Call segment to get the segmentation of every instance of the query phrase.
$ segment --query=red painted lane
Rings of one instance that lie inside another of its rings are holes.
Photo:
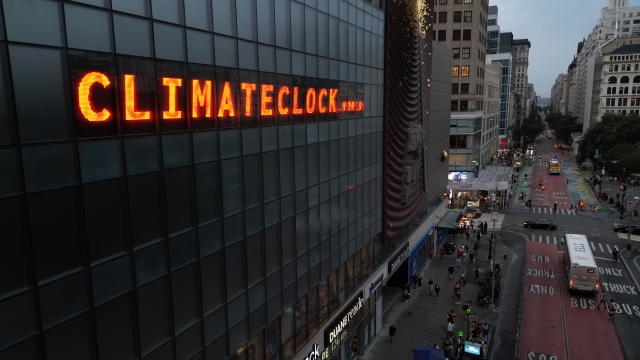
[[[569,209],[572,203],[570,195],[566,185],[566,181],[563,175],[549,175],[549,169],[547,164],[541,166],[537,165],[533,166],[533,179],[532,186],[533,192],[531,196],[533,206],[534,205],[542,205],[551,207],[552,209],[555,202],[558,202],[558,209]],[[545,163],[550,159],[553,158],[553,155],[546,154],[541,156]],[[546,190],[542,191],[539,185],[541,183],[546,186]]]
[[[583,295],[570,293],[563,280],[561,288],[565,314],[565,323],[570,359],[595,359],[620,360],[624,359],[620,345],[616,335],[612,320],[608,318],[607,309],[595,310],[598,303],[598,295]],[[560,265],[559,272],[562,280],[566,278],[564,267]]]
[[[523,310],[521,328],[521,338],[518,359],[528,359],[528,352],[557,356],[557,360],[567,360],[565,338],[563,330],[563,324],[562,303],[559,290],[561,284],[557,275],[557,253],[554,245],[535,242],[527,242],[528,247],[524,283]]]

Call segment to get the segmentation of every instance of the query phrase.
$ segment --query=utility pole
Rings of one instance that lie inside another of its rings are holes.
[[[489,311],[495,312],[494,298],[495,290],[495,224],[497,220],[497,213],[493,213],[491,218],[493,224],[492,229],[492,233],[490,241],[489,258],[491,261],[492,280],[491,283],[491,302],[489,306]],[[494,214],[496,214],[495,216],[494,218]],[[492,254],[493,251],[493,256]]]

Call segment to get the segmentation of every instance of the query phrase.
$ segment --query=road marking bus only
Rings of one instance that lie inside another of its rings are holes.
[[[640,308],[635,305],[630,305],[622,303],[614,303],[614,307],[616,311],[616,313],[620,314],[624,313],[628,315],[635,315],[640,317]],[[578,308],[592,310],[596,310],[596,304],[594,300],[570,298],[572,308]]]

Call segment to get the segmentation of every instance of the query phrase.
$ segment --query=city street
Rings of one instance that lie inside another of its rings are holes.
[[[568,233],[584,234],[588,237],[592,251],[600,270],[602,286],[607,293],[609,299],[613,298],[617,304],[617,316],[612,320],[621,346],[626,359],[637,359],[640,352],[640,343],[634,335],[640,331],[640,300],[637,281],[640,277],[640,260],[638,256],[630,257],[626,250],[626,235],[613,232],[613,221],[593,217],[594,213],[578,211],[574,214],[568,211],[573,199],[582,198],[582,195],[571,190],[579,187],[572,183],[584,180],[572,177],[568,188],[564,175],[549,177],[546,162],[539,161],[539,154],[545,159],[562,157],[562,152],[553,146],[555,140],[540,136],[536,149],[536,160],[533,165],[533,184],[539,184],[540,179],[547,187],[546,191],[537,191],[532,198],[533,208],[527,213],[522,206],[513,206],[507,214],[502,227],[522,234],[530,241],[557,245],[558,252],[562,250],[563,236]],[[601,314],[588,314],[595,310],[597,303],[595,296],[571,294],[568,303],[574,315],[606,317],[606,313],[601,310]],[[555,230],[529,229],[522,228],[522,222],[535,219],[549,219],[558,225]],[[623,250],[621,254],[622,260],[618,262],[613,261],[613,250]],[[563,173],[566,166],[574,166],[572,161],[564,160],[563,165]],[[553,204],[556,200],[558,204],[558,213],[553,213]],[[566,332],[571,335],[572,329],[569,325]]]

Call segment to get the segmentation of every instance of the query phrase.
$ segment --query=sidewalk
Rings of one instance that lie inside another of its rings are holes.
[[[511,201],[511,210],[514,212],[523,212],[525,209],[524,203],[530,198],[530,189],[529,185],[532,179],[532,166],[523,166],[521,170],[518,174],[518,177]],[[520,193],[524,193],[524,197],[521,201],[519,197]]]
[[[413,358],[411,349],[427,344],[440,346],[446,336],[447,314],[453,309],[457,315],[455,333],[461,330],[467,335],[467,322],[462,310],[462,304],[467,300],[472,300],[473,306],[473,312],[477,314],[479,322],[486,322],[493,326],[498,324],[502,307],[500,302],[494,313],[476,303],[478,288],[475,278],[475,266],[481,270],[480,279],[484,276],[484,271],[490,267],[490,262],[487,257],[489,248],[489,233],[481,238],[475,265],[470,265],[468,260],[464,262],[461,270],[465,273],[466,285],[462,287],[461,305],[455,304],[452,295],[455,283],[461,275],[459,271],[452,280],[446,277],[449,264],[455,264],[456,255],[445,255],[443,263],[439,261],[439,256],[434,256],[427,265],[423,273],[423,279],[422,286],[411,290],[411,302],[405,303],[400,301],[395,306],[389,306],[387,301],[393,300],[397,293],[401,299],[400,289],[384,289],[384,304],[383,313],[388,316],[383,322],[381,331],[372,341],[369,350],[359,359],[366,360],[409,360]],[[503,259],[505,253],[512,253],[499,244],[496,249],[496,263],[500,264],[502,270],[501,289],[501,297],[506,289],[505,284],[508,272],[508,260]],[[433,278],[434,284],[439,284],[441,289],[439,299],[429,293],[428,280]],[[466,238],[459,237],[454,239],[447,239],[448,243],[453,240],[459,247],[463,244],[472,245]],[[388,334],[388,328],[393,323],[397,329],[397,333],[392,344]],[[497,345],[493,342],[491,346]]]

